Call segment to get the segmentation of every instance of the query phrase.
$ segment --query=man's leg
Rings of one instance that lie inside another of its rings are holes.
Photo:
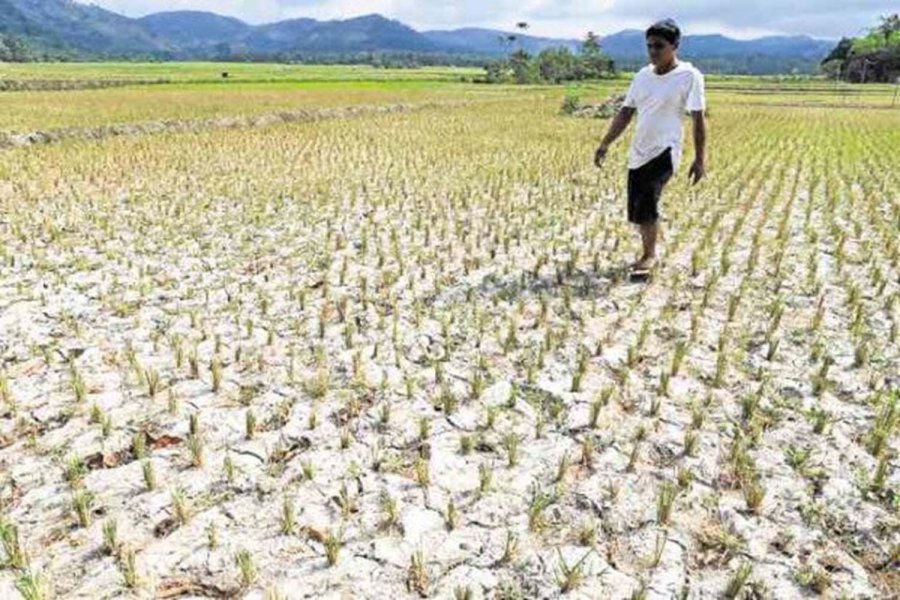
[[[671,177],[673,172],[669,149],[661,155],[637,170],[630,171],[629,186],[629,220],[637,224],[642,242],[642,255],[632,266],[633,270],[643,271],[651,269],[655,265],[657,240],[660,232],[658,205],[663,188]]]
[[[656,241],[658,230],[658,220],[653,199],[653,191],[647,187],[647,182],[638,174],[642,171],[631,171],[629,179],[629,191],[628,220],[634,225],[641,238],[643,251],[640,257],[628,266],[635,270],[647,270],[655,257]]]
[[[639,226],[643,249],[643,253],[641,257],[635,265],[635,269],[640,270],[644,270],[652,268],[656,258],[656,246],[659,229],[659,223],[657,222],[646,223]]]
[[[660,217],[658,207],[663,189],[673,174],[670,158],[667,153],[660,157],[666,162],[659,174],[654,173],[650,191],[647,199],[645,217],[639,227],[642,240],[643,254],[634,267],[637,270],[649,270],[655,266],[657,241],[661,231],[660,226]]]

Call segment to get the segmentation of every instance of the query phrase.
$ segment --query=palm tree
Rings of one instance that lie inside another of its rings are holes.
[[[516,29],[523,32],[529,29],[529,24],[524,21],[520,21],[515,24]],[[515,41],[515,40],[520,38],[514,34],[510,34],[511,41]],[[519,51],[523,51],[523,49],[520,43],[519,47]]]

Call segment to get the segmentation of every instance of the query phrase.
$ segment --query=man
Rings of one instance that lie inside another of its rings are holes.
[[[651,63],[640,70],[631,82],[623,106],[612,122],[595,155],[595,165],[601,167],[611,145],[625,130],[637,111],[637,124],[628,159],[628,195],[627,220],[637,225],[642,238],[643,254],[631,267],[634,273],[647,273],[654,266],[656,259],[656,243],[659,230],[659,201],[662,189],[677,169],[682,155],[683,137],[682,116],[689,110],[692,116],[695,157],[688,175],[694,185],[705,176],[705,99],[703,75],[688,62],[678,60],[676,54],[681,38],[680,29],[671,18],[654,24],[646,30],[647,49]]]

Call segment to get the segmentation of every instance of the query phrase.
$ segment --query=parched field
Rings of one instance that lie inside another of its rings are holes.
[[[413,84],[246,84],[220,88],[221,102],[212,102],[199,82],[175,91],[163,85],[95,90],[0,93],[2,132],[172,120],[203,123],[186,131],[132,129],[94,139],[75,136],[0,152],[0,598],[623,598],[890,598],[900,591],[900,107],[890,109],[892,88],[853,88],[838,96],[823,83],[796,92],[762,81],[710,82],[708,180],[691,189],[685,176],[691,150],[664,196],[663,261],[649,284],[629,283],[622,269],[638,252],[636,235],[625,222],[625,137],[601,171],[592,166],[593,151],[608,122],[560,116],[563,87],[493,87],[451,81]],[[223,116],[353,106],[365,109],[323,113],[316,119],[216,124]],[[599,99],[628,85],[624,80],[577,90]],[[44,123],[30,101],[47,107]]]

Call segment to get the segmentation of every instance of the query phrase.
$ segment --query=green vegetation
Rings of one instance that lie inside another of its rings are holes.
[[[880,82],[895,83],[900,77],[900,14],[895,13],[881,17],[879,25],[872,27],[867,35],[856,38],[842,38],[838,44],[822,62],[823,71],[832,78],[843,79],[857,83]]]
[[[575,54],[566,47],[546,48],[535,56],[520,48],[511,53],[507,59],[494,61],[486,67],[485,81],[492,83],[513,83],[522,84],[553,83],[557,84],[568,81],[614,78],[616,74],[615,63],[601,49],[598,36],[590,31],[583,42],[579,53]],[[515,36],[511,36],[511,42],[515,43]],[[527,28],[527,24],[521,24]]]

